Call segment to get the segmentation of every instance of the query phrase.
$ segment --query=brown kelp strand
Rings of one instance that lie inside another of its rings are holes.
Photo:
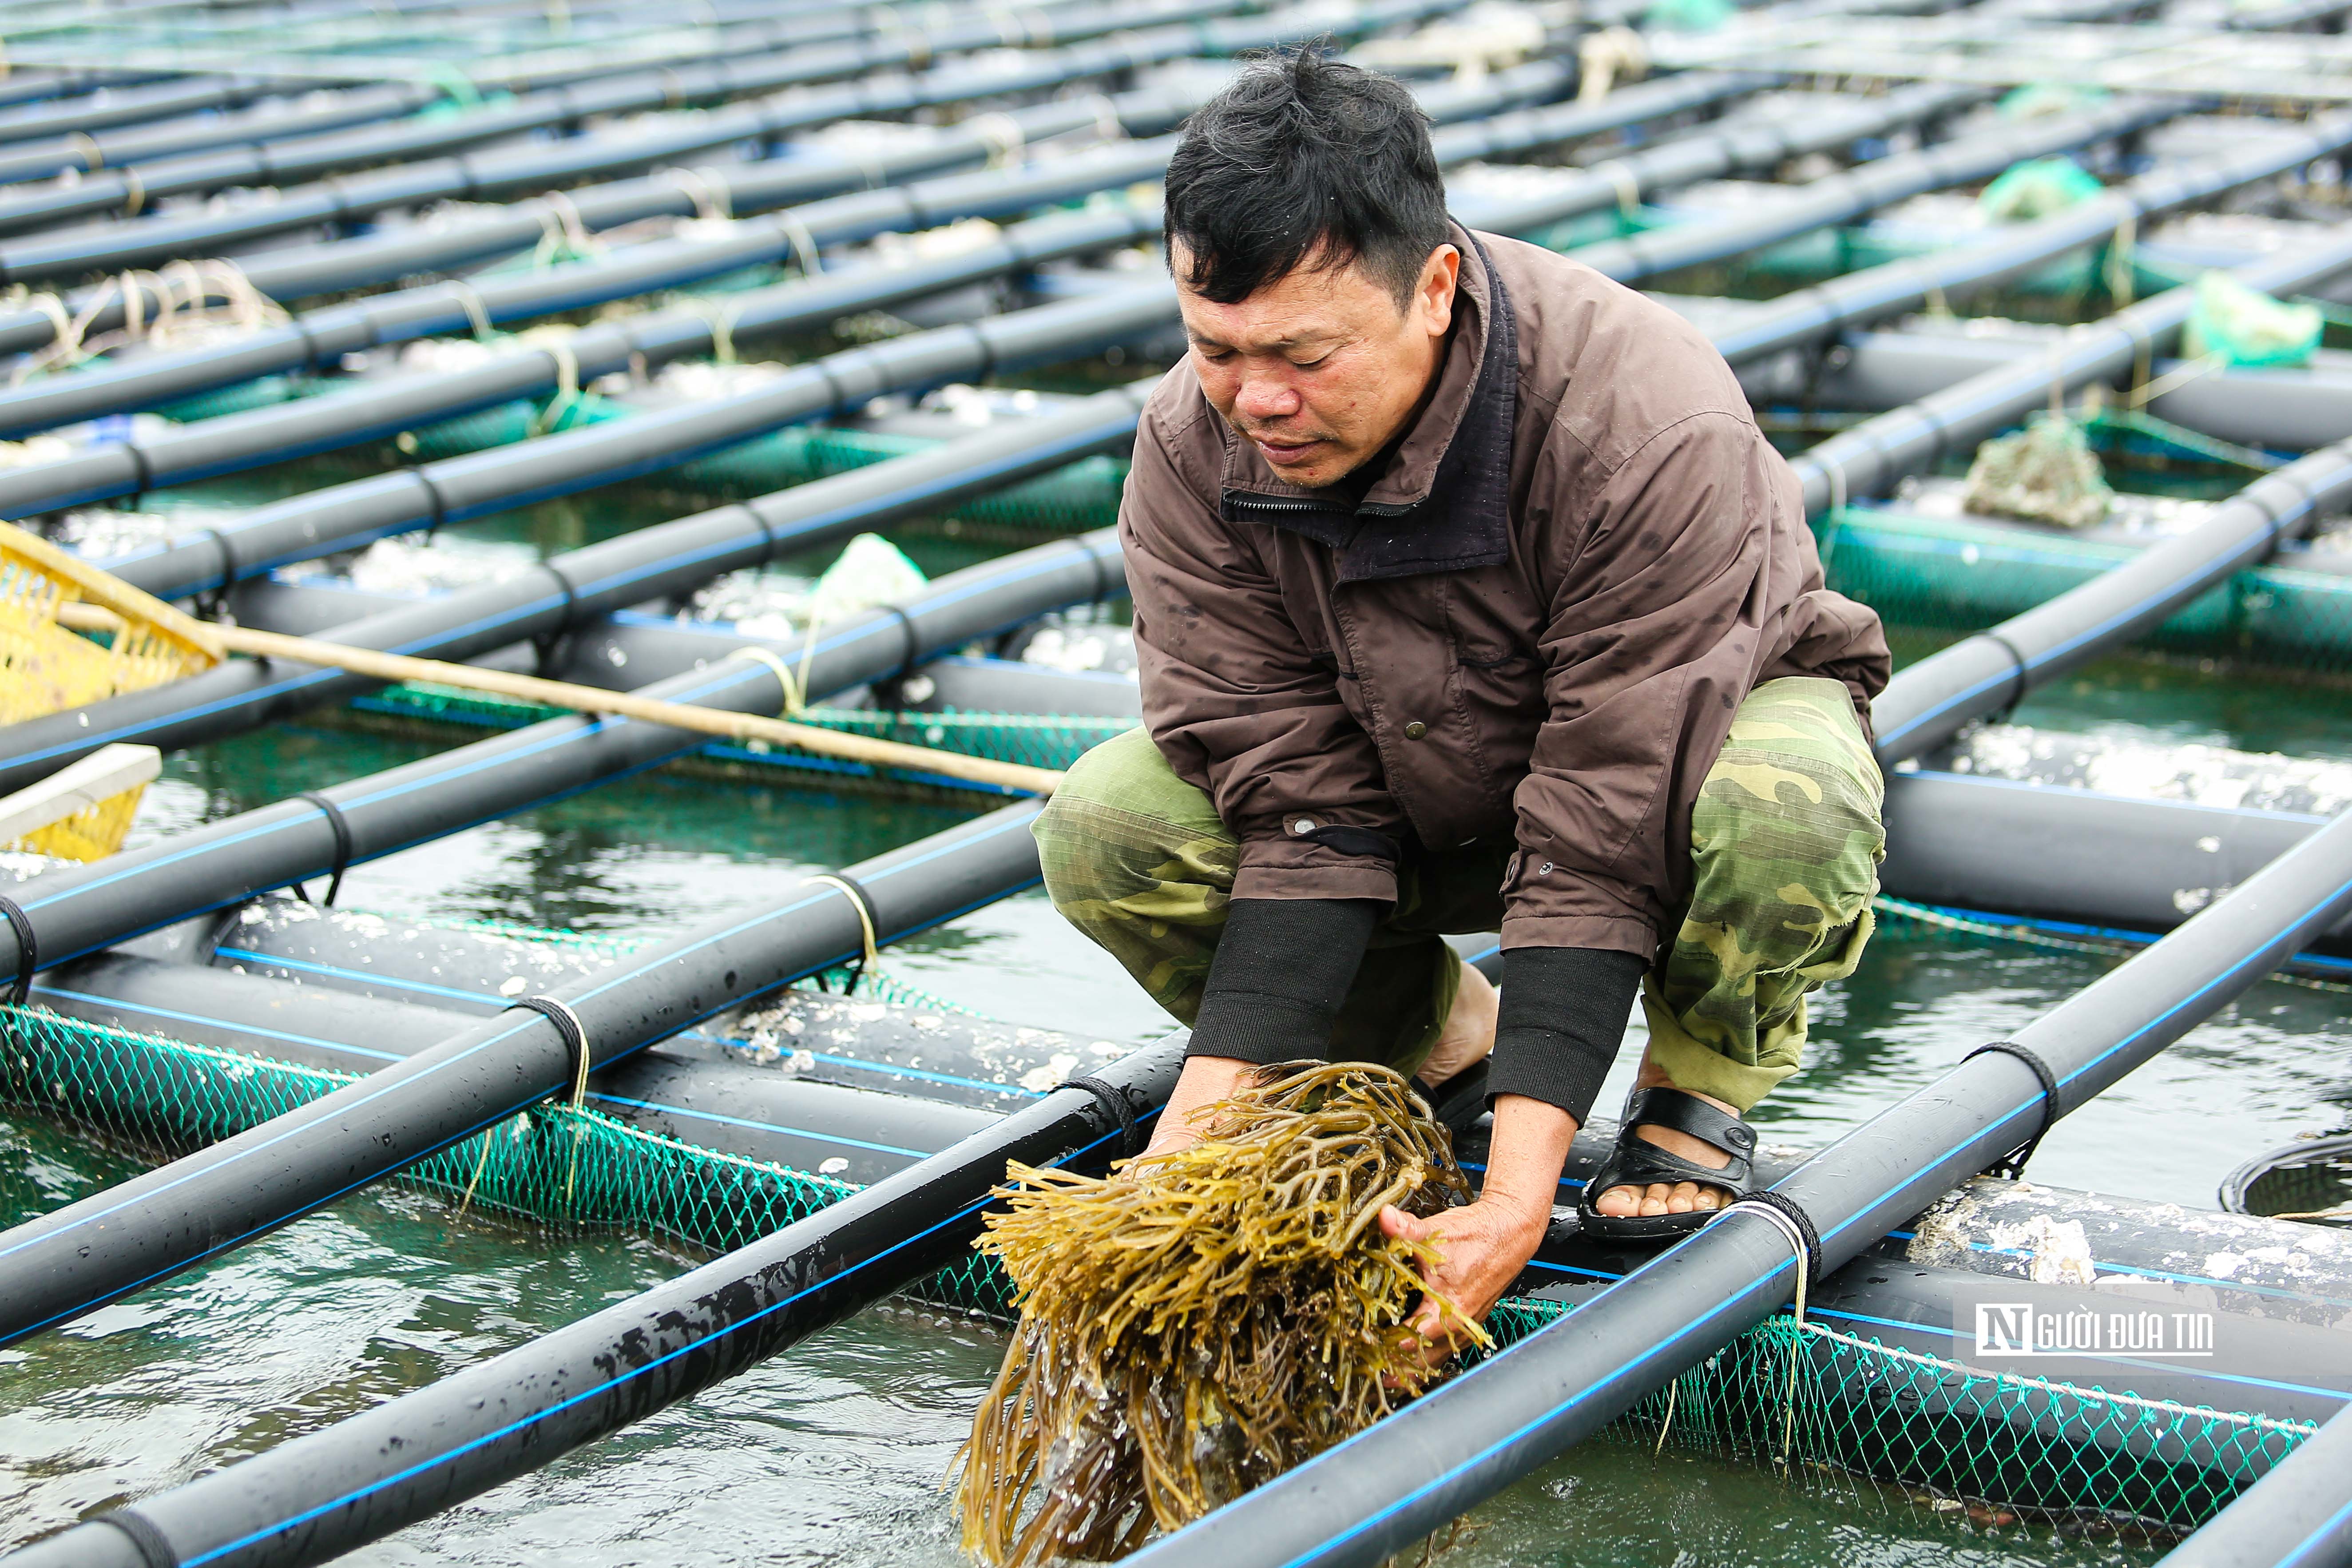
[[[1444,1131],[1404,1077],[1378,1066],[1296,1062],[1261,1068],[1237,1095],[1208,1108],[1204,1139],[1179,1152],[1133,1162],[1106,1180],[1014,1164],[978,1248],[999,1258],[1016,1288],[1023,1319],[961,1457],[961,1501],[965,1548],[988,1563],[1015,1568],[1068,1558],[1107,1560],[1134,1550],[1153,1529],[1177,1528],[1359,1431],[1436,1380],[1405,1317],[1424,1291],[1429,1248],[1383,1236],[1377,1216],[1386,1204],[1425,1216],[1471,1196]]]

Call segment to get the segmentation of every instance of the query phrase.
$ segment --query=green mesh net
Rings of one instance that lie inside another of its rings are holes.
[[[1823,521],[1821,543],[1831,586],[1875,608],[1889,623],[1955,630],[1978,630],[2038,605],[2137,555],[2132,545],[2013,529],[1968,519],[1922,516],[1894,508],[1848,507]],[[2352,578],[2276,564],[2242,571],[2173,615],[2141,643],[2166,651],[2202,657],[2225,656],[2289,670],[2340,674],[2352,669]]]
[[[1066,769],[1092,747],[1136,726],[1135,718],[992,712],[926,712],[814,708],[792,715],[795,722],[967,755],[1050,769]],[[397,716],[499,728],[518,728],[555,716],[562,710],[498,695],[421,683],[390,687],[353,700],[355,709]],[[763,741],[713,742],[702,748],[703,755],[865,779],[881,778],[973,791],[993,787],[908,769],[879,769]]]
[[[2029,222],[2057,214],[2102,194],[2104,188],[2098,179],[2070,158],[2060,156],[2032,160],[2016,164],[1990,182],[1979,195],[1979,208],[1991,222],[2008,224]]]
[[[659,479],[687,489],[747,496],[765,493],[938,447],[941,442],[926,437],[798,425],[769,433],[668,469]],[[954,507],[946,521],[949,531],[979,539],[1026,542],[1038,535],[1091,531],[1114,522],[1128,466],[1124,459],[1097,455]],[[518,400],[416,427],[398,438],[404,454],[428,460],[510,445],[539,436],[628,416],[626,406],[585,392],[567,397]]]
[[[2058,1519],[2097,1518],[2165,1531],[2189,1531],[2219,1510],[2316,1429],[2312,1424],[2143,1398],[2134,1394],[1985,1370],[1779,1314],[1639,1404],[1617,1424],[1619,1436],[1772,1468],[1794,1485],[1858,1499],[1883,1485]],[[1505,1344],[1537,1331],[1570,1310],[1560,1303],[1525,1299],[1504,1303],[1488,1321]]]
[[[2311,1432],[2307,1425],[2142,1399],[2133,1394],[1981,1371],[1782,1317],[1769,1321],[1643,1403],[1619,1424],[1621,1435],[1780,1468],[1793,1482],[1857,1497],[1883,1483],[2046,1513],[2100,1515],[2183,1530],[2210,1516]],[[678,1142],[551,1100],[412,1167],[398,1179],[439,1194],[460,1211],[566,1229],[626,1231],[713,1253],[741,1247],[858,1190],[841,1181]],[[226,1138],[357,1080],[353,1076],[101,1026],[33,1009],[0,1008],[0,1100],[167,1153]],[[1012,1286],[991,1261],[974,1255],[917,1282],[908,1294],[954,1310],[1009,1319]],[[1563,1303],[1523,1297],[1499,1304],[1489,1322],[1504,1346],[1540,1330],[1570,1310]]]

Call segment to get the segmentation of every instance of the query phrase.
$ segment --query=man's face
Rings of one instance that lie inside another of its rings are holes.
[[[1401,309],[1391,289],[1356,263],[1318,268],[1313,258],[1235,304],[1217,304],[1184,287],[1187,258],[1179,242],[1171,258],[1193,363],[1211,405],[1291,484],[1312,488],[1332,485],[1370,459],[1400,434],[1417,411],[1433,379],[1451,319],[1460,255],[1450,244],[1433,251],[1409,301]]]

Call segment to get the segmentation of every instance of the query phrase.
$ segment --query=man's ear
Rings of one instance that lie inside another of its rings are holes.
[[[1423,329],[1433,337],[1441,336],[1450,329],[1455,293],[1458,285],[1461,254],[1457,247],[1446,242],[1434,249],[1423,268],[1412,297],[1412,310]]]

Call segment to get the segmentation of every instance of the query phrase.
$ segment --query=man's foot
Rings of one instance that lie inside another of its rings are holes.
[[[1414,1077],[1423,1090],[1433,1089],[1486,1057],[1493,1048],[1499,1012],[1499,992],[1475,966],[1464,963],[1458,990],[1439,1038]]]
[[[1612,1217],[1643,1217],[1717,1210],[1734,1201],[1733,1190],[1692,1180],[1611,1186],[1591,1201],[1595,1213]],[[1633,1137],[1687,1161],[1712,1169],[1722,1169],[1733,1163],[1731,1152],[1679,1128],[1640,1121],[1631,1130]],[[1636,1086],[1643,1089],[1673,1088],[1657,1070],[1645,1064]],[[1685,1094],[1736,1119],[1739,1113],[1729,1103],[1685,1089]]]

